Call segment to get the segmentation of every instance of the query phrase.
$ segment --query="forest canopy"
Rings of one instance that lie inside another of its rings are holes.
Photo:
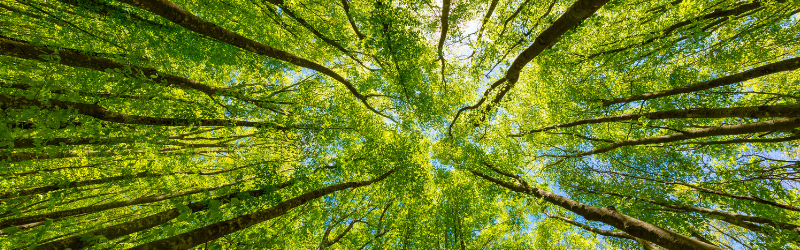
[[[0,249],[647,249],[800,249],[800,13],[799,0],[665,0],[650,1],[586,0],[337,0],[2,0],[0,8]]]

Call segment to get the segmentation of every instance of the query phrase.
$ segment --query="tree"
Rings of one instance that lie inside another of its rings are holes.
[[[231,0],[223,1],[112,0],[0,1],[0,178],[0,249],[130,248],[139,249],[593,249],[800,249],[800,198],[798,173],[800,128],[800,4],[796,1],[669,1],[635,2],[596,0],[544,1],[335,1]]]

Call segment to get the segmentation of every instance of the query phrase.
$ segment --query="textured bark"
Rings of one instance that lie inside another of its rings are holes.
[[[440,37],[437,48],[437,53],[441,66],[440,75],[443,88],[445,93],[447,91],[446,76],[445,77],[446,62],[444,56],[443,48],[447,35],[449,28],[449,17],[451,5],[451,0],[443,0],[442,5],[443,3],[441,18],[441,32]]]
[[[65,146],[88,145],[109,145],[113,144],[134,142],[136,139],[129,137],[112,137],[108,138],[59,138],[37,139],[32,139],[28,138],[24,139],[13,139],[13,148],[33,148],[43,146]]]
[[[163,201],[177,197],[195,194],[213,190],[233,185],[255,178],[256,177],[249,177],[236,181],[216,186],[197,189],[166,195],[159,195],[147,196],[125,201],[112,202],[67,210],[59,211],[36,215],[20,217],[0,221],[0,228],[5,228],[11,226],[19,226],[32,223],[37,223],[45,221],[47,219],[54,219],[54,220],[71,216],[89,214],[122,207],[138,205]]]
[[[448,22],[450,12],[451,4],[451,0],[442,0],[442,5],[441,21],[440,19],[441,25],[441,29],[440,38],[438,43],[437,50],[440,59],[444,58],[443,57],[443,48],[447,35],[449,28],[449,20]]]
[[[557,128],[563,128],[589,124],[593,124],[631,120],[635,120],[643,117],[652,120],[686,118],[726,118],[731,117],[754,118],[787,117],[800,117],[800,105],[777,105],[773,106],[761,106],[701,109],[673,110],[667,111],[653,112],[641,114],[630,114],[580,120],[572,122],[553,125],[529,131],[515,136],[521,136],[526,134],[540,132],[550,130]]]
[[[521,70],[532,60],[548,47],[556,43],[559,38],[567,31],[577,26],[581,20],[590,16],[593,14],[608,1],[606,0],[578,0],[569,7],[565,13],[539,35],[531,45],[527,48],[515,59],[506,73],[506,77],[512,85],[517,82]]]
[[[79,153],[76,151],[65,151],[61,152],[50,153],[30,152],[22,152],[14,153],[0,154],[0,162],[8,163],[28,161],[31,160],[38,160],[61,159],[78,157],[84,154]],[[85,152],[86,156],[92,157],[96,157],[114,155],[112,152],[107,152],[89,151]]]
[[[610,171],[597,170],[593,169],[592,171],[614,174],[632,178],[673,185],[679,185],[697,190],[702,193],[713,194],[736,199],[747,200],[788,210],[796,211],[800,212],[800,207],[798,206],[789,205],[778,203],[773,201],[765,200],[761,198],[752,196],[746,196],[733,194],[719,191],[714,189],[703,187],[697,185],[689,184],[683,182],[679,182],[665,181],[657,179],[639,176],[632,175]]]
[[[479,36],[483,33],[484,27],[491,17],[499,1],[500,0],[492,0],[492,2],[490,4],[489,8],[482,21],[482,26],[479,32]],[[480,41],[480,39],[477,40]]]
[[[350,7],[348,1],[349,0],[341,0],[341,3],[343,6],[344,11],[352,28],[360,40],[363,40],[365,37],[359,30],[351,14],[350,13]]]
[[[33,249],[40,250],[54,250],[70,248],[75,249],[80,249],[88,245],[85,242],[80,239],[86,236],[102,236],[109,240],[111,240],[134,233],[150,229],[168,222],[180,216],[180,209],[174,208],[162,212],[138,219],[113,226],[62,239],[38,246]],[[253,197],[258,197],[268,193],[268,190],[254,190],[235,193],[210,199],[219,201],[224,204],[228,203],[231,199],[247,194]],[[208,204],[209,200],[204,201],[194,202],[185,205],[194,213],[208,209],[204,204]],[[273,191],[282,189],[292,184],[290,181],[277,185]]]
[[[575,221],[571,219],[556,215],[551,215],[547,214],[548,217],[560,220],[572,225],[579,227],[587,231],[597,234],[605,236],[621,238],[632,239],[636,239],[636,238],[624,232],[618,232],[606,230],[603,230],[586,225]]]
[[[0,106],[15,107],[34,106],[43,109],[49,109],[53,107],[57,107],[61,109],[69,109],[73,110],[77,113],[95,118],[101,120],[117,123],[162,126],[231,126],[254,127],[263,127],[274,128],[280,130],[284,130],[289,128],[266,122],[241,121],[222,119],[196,119],[174,118],[165,118],[125,114],[108,110],[99,105],[73,102],[50,99],[47,104],[40,101],[22,98],[16,100],[10,96],[0,94]]]
[[[146,19],[136,14],[113,5],[111,5],[104,1],[100,0],[57,0],[60,2],[78,7],[83,8],[99,15],[111,17],[119,20],[128,21],[132,21],[141,23],[145,23],[154,27],[161,28],[166,28],[162,25]]]
[[[509,183],[473,170],[469,170],[475,175],[484,179],[500,185],[513,191],[533,196],[544,200],[548,202],[566,209],[583,217],[588,220],[603,222],[629,234],[630,235],[653,243],[668,249],[680,250],[685,249],[710,249],[721,250],[722,248],[667,230],[618,212],[614,209],[596,207],[583,204],[563,196],[536,188],[531,187],[524,183],[520,185]]]
[[[201,244],[215,240],[228,234],[242,230],[259,223],[282,215],[294,208],[302,205],[310,201],[343,189],[354,188],[366,186],[384,179],[393,173],[396,170],[392,170],[376,178],[366,181],[342,183],[309,192],[282,202],[270,208],[249,214],[244,215],[228,220],[219,222],[175,236],[130,248],[139,250],[148,249],[188,249]]]
[[[518,80],[521,71],[532,60],[546,49],[555,44],[562,35],[579,24],[582,19],[587,18],[593,14],[609,1],[607,0],[578,0],[569,7],[560,17],[541,33],[537,37],[531,45],[527,48],[515,59],[506,72],[504,79],[507,81],[499,91],[495,97],[486,107],[484,112],[479,120],[483,122],[494,106],[501,102],[504,97],[513,87]],[[492,91],[496,88],[490,88],[486,91]]]
[[[745,71],[740,73],[719,78],[695,84],[673,88],[666,90],[619,98],[615,98],[611,100],[602,100],[603,106],[609,106],[614,104],[645,100],[655,99],[661,97],[688,93],[729,85],[756,78],[776,73],[795,70],[800,68],[800,57],[796,57],[789,59],[780,61]]]
[[[683,144],[694,144],[703,146],[710,145],[732,144],[737,143],[765,143],[784,142],[789,141],[800,140],[800,135],[791,136],[778,138],[756,139],[739,139],[719,141],[714,141],[692,142],[687,142]]]
[[[332,70],[317,63],[299,57],[290,53],[268,46],[245,37],[204,20],[194,15],[171,2],[164,0],[121,0],[119,1],[145,10],[162,17],[180,26],[197,33],[253,53],[273,58],[298,66],[316,71],[326,75],[340,82],[366,107],[375,113],[391,119],[378,111],[367,102],[367,97],[359,93],[356,87],[342,76]]]
[[[725,21],[722,17],[735,16],[762,7],[761,3],[755,0],[754,2],[738,6],[738,7],[726,10],[721,10],[717,9],[710,13],[699,17],[677,23],[670,26],[663,30],[650,33],[661,33],[649,39],[644,41],[623,47],[607,51],[599,52],[588,56],[587,58],[593,58],[605,54],[617,53],[631,48],[634,46],[639,46],[651,43],[659,40],[668,36],[677,30],[688,25],[697,24],[702,21],[714,19],[718,19],[721,21]],[[676,1],[672,3],[680,3],[680,1]],[[705,31],[708,26],[702,30]]]
[[[642,198],[608,192],[603,193],[619,197],[622,197],[644,201],[664,207],[690,212],[700,213],[713,216],[712,218],[717,218],[724,221],[741,227],[757,233],[767,233],[769,230],[760,225],[753,224],[748,222],[770,225],[776,228],[778,228],[791,231],[795,233],[800,233],[800,226],[789,223],[778,221],[763,217],[746,215],[700,207],[685,205],[679,205]]]
[[[621,147],[654,144],[666,143],[691,139],[714,136],[758,133],[785,130],[800,127],[800,118],[782,118],[773,120],[759,122],[747,124],[724,126],[682,132],[668,135],[645,138],[613,142],[611,145],[590,151],[564,156],[565,157],[579,157],[607,152]]]
[[[64,184],[56,185],[52,185],[30,189],[0,193],[0,199],[8,198],[18,196],[28,196],[38,194],[43,194],[54,191],[65,189],[81,187],[101,184],[130,179],[135,179],[153,177],[158,177],[181,174],[208,175],[213,175],[232,171],[240,168],[231,168],[231,169],[212,172],[182,172],[160,173],[143,172],[133,175],[125,175],[82,181],[75,181]]]
[[[285,13],[290,17],[299,23],[313,34],[328,44],[336,48],[358,63],[365,68],[370,69],[361,61],[357,58],[347,49],[332,39],[329,38],[320,32],[304,19],[295,14],[294,12],[287,8],[283,1],[284,0],[265,0],[279,7]]]
[[[128,64],[123,64],[109,59],[87,55],[68,50],[62,50],[56,51],[46,47],[32,45],[28,43],[0,38],[0,55],[5,55],[25,59],[46,62],[52,62],[68,66],[84,68],[107,72],[117,71],[127,77],[143,79],[151,79],[155,83],[171,86],[176,86],[183,89],[199,91],[208,95],[213,95],[220,91],[224,91],[226,89],[206,85],[188,78],[163,73],[155,69],[136,66]],[[58,55],[58,60],[52,57]],[[47,60],[48,56],[51,60]]]

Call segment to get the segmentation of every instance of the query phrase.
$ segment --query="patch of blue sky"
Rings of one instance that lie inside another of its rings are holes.
[[[454,167],[449,165],[442,164],[442,163],[435,159],[429,159],[429,164],[435,168],[444,170],[450,172],[454,171]]]

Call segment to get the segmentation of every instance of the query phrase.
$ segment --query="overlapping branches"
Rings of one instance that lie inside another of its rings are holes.
[[[297,56],[288,52],[277,49],[245,37],[204,20],[194,15],[173,3],[163,0],[123,0],[123,2],[148,11],[154,14],[162,17],[180,26],[197,33],[253,53],[273,58],[301,67],[317,71],[334,79],[344,85],[352,95],[358,99],[364,106],[373,112],[388,119],[393,119],[379,111],[370,105],[367,100],[368,96],[362,95],[352,83],[331,69],[312,61]]]
[[[584,19],[589,17],[602,7],[608,1],[602,0],[579,0],[574,3],[554,22],[550,26],[540,33],[531,45],[518,55],[506,72],[505,76],[487,88],[483,95],[476,104],[460,109],[451,123],[449,127],[451,128],[458,118],[461,112],[480,107],[486,100],[488,93],[492,93],[498,88],[500,88],[495,96],[486,106],[478,122],[479,123],[483,121],[494,106],[500,103],[504,97],[518,81],[520,73],[527,64],[546,49],[556,43],[561,36],[569,30],[574,28]]]
[[[508,173],[492,167],[491,169],[497,173],[506,176],[513,176],[520,184],[515,184],[483,173],[477,170],[468,170],[473,174],[485,180],[492,182],[515,192],[533,196],[568,210],[582,216],[587,220],[603,222],[627,233],[632,236],[646,240],[668,249],[722,249],[718,247],[699,240],[670,231],[637,219],[618,212],[612,207],[601,208],[587,205],[557,194],[529,186],[521,176]]]

